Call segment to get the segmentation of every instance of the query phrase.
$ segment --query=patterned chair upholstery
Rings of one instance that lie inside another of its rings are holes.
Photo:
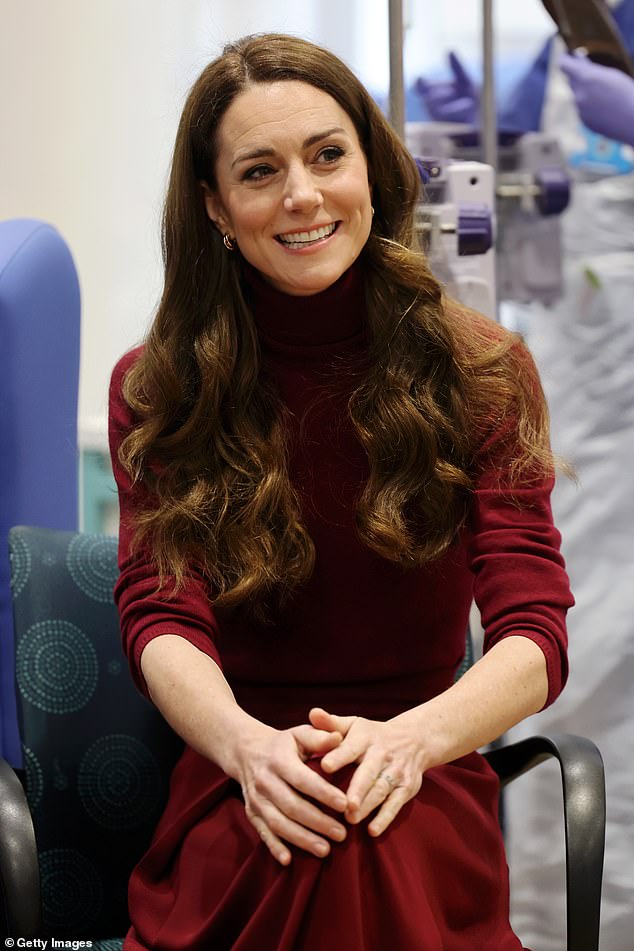
[[[144,851],[166,797],[170,772],[182,746],[154,708],[137,693],[124,665],[112,589],[117,573],[115,538],[33,528],[14,528],[9,534],[16,643],[16,676],[20,724],[26,770],[26,798],[14,771],[0,758],[0,923],[8,936],[90,939],[99,951],[119,951],[127,925],[126,888],[130,870]],[[568,951],[597,951],[605,826],[605,789],[601,756],[592,742],[578,736],[558,735],[532,738],[495,749],[486,755],[504,785],[550,756],[558,760],[562,774],[566,842]]]
[[[111,594],[117,573],[116,538],[34,528],[15,528],[9,533],[16,646],[16,676],[19,719],[24,754],[26,791],[37,840],[42,896],[43,935],[60,938],[109,939],[128,930],[126,883],[132,867],[145,849],[166,799],[169,774],[182,745],[152,706],[134,689],[121,651],[118,618]],[[121,948],[121,940],[105,940],[95,946],[107,951]]]

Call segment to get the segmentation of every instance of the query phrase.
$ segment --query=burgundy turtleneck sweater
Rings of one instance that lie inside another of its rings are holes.
[[[357,264],[325,292],[306,298],[279,293],[255,272],[248,273],[249,292],[261,342],[263,367],[289,409],[289,474],[301,500],[304,522],[316,546],[314,574],[278,613],[272,626],[258,625],[239,614],[213,610],[205,580],[195,574],[173,600],[156,597],[156,574],[149,560],[129,554],[131,522],[145,490],[132,487],[117,458],[118,445],[135,422],[121,395],[121,380],[140,352],[133,351],[122,358],[113,372],[110,413],[111,450],[121,505],[120,576],[116,589],[124,647],[137,685],[145,690],[140,664],[141,650],[156,635],[171,633],[183,636],[221,665],[239,703],[252,714],[279,728],[305,722],[311,705],[382,719],[418,704],[450,686],[462,658],[470,604],[475,596],[485,630],[485,650],[507,635],[524,635],[538,643],[546,658],[549,686],[547,704],[558,695],[567,676],[565,614],[572,602],[549,503],[551,480],[514,490],[513,502],[496,489],[494,442],[486,447],[491,469],[479,475],[469,518],[459,540],[443,558],[425,567],[406,570],[383,559],[362,543],[354,528],[354,503],[368,475],[368,461],[347,416],[347,400],[365,352],[365,307],[361,266]],[[464,319],[484,320],[476,314]]]

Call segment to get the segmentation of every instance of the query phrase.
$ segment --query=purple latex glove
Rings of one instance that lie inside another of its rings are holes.
[[[576,104],[582,121],[589,129],[607,138],[621,142],[634,147],[634,80],[619,70],[594,63],[586,57],[564,54],[559,61],[560,67],[568,78],[576,100]]]
[[[416,91],[421,95],[431,118],[436,121],[474,124],[477,120],[479,104],[479,91],[455,53],[449,52],[449,63],[453,76],[453,80],[429,82],[423,78],[417,80],[415,86]]]

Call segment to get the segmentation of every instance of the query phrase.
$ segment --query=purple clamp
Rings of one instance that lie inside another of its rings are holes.
[[[418,170],[423,185],[433,184],[435,182],[442,179],[443,168],[443,164],[442,160],[431,157],[415,157],[414,160]]]
[[[418,170],[423,185],[426,185],[429,181],[431,176],[430,173],[429,163],[422,159],[418,157],[413,157]]]
[[[460,203],[458,209],[458,254],[462,256],[484,254],[493,246],[493,231],[490,211],[487,205],[478,203]]]
[[[570,198],[570,180],[564,169],[553,167],[540,169],[535,176],[535,184],[540,188],[539,193],[535,198],[535,203],[543,216],[559,214],[568,206]]]

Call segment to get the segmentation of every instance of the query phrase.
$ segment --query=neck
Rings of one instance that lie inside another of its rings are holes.
[[[365,300],[362,264],[357,260],[335,283],[317,294],[306,296],[294,296],[278,290],[268,283],[258,271],[248,264],[244,265],[245,278],[250,292],[250,300],[258,331],[265,342],[293,346],[322,346],[340,343],[351,339],[363,330],[365,323]]]

